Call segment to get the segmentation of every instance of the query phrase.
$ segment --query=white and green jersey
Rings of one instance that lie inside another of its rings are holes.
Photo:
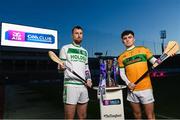
[[[66,66],[75,71],[78,75],[87,80],[87,79],[91,79],[91,77],[88,64],[88,54],[87,50],[86,50],[82,47],[79,45],[74,44],[76,43],[71,43],[73,44],[64,45],[61,50],[59,56],[61,60],[63,60]],[[82,85],[84,84],[76,79],[80,79],[72,73],[66,69],[64,72],[64,85]]]

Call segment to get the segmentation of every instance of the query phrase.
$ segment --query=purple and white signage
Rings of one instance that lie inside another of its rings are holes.
[[[52,30],[39,28],[25,26],[19,25],[10,24],[6,23],[2,23],[1,43],[1,45],[8,46],[26,47],[38,48],[53,49],[57,49],[58,44],[57,39],[57,32],[56,30]]]

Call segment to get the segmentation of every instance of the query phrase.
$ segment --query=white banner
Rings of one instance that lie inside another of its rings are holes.
[[[12,24],[6,23],[2,23],[1,34],[1,45],[6,46],[26,47],[32,48],[36,48],[53,49],[58,49],[58,45],[57,30],[53,30],[40,28],[25,26]]]

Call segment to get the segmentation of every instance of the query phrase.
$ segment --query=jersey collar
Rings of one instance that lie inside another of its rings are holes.
[[[136,47],[135,46],[134,44],[133,47],[132,45],[129,49],[128,47],[127,50],[131,50]]]
[[[72,45],[74,45],[76,47],[81,47],[81,45],[76,44],[73,40]]]

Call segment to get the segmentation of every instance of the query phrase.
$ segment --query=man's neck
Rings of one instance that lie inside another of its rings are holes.
[[[127,50],[132,50],[135,46],[136,45],[131,45],[133,46],[127,47]]]

